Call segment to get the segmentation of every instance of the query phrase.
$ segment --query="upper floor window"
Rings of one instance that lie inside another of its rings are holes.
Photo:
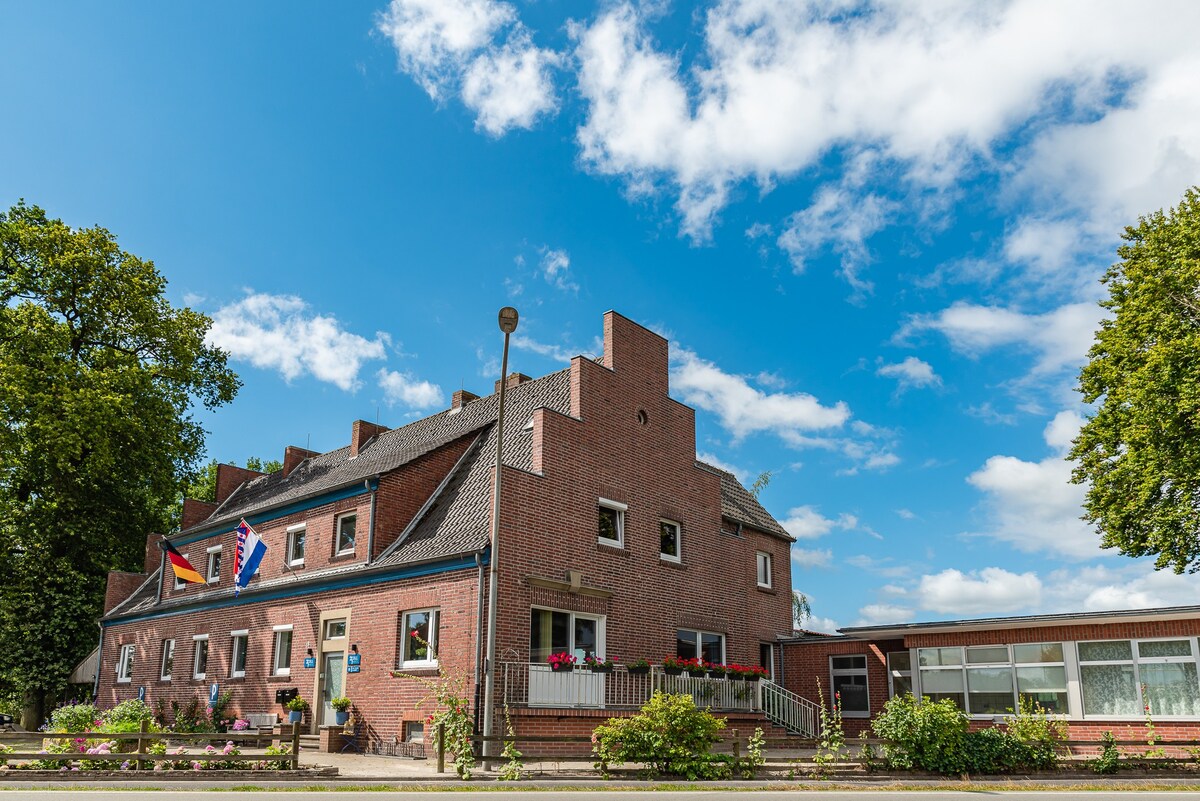
[[[756,556],[757,566],[757,586],[764,588],[772,588],[772,559],[771,554],[759,551]]]
[[[161,649],[160,679],[164,681],[170,681],[172,676],[174,659],[175,639],[163,639]]]
[[[401,657],[402,665],[415,666],[435,665],[437,661],[437,651],[439,615],[437,609],[407,611],[402,614],[401,629],[403,640],[401,647]]]
[[[624,518],[628,508],[626,504],[601,498],[598,503],[598,542],[618,547],[623,547],[624,529]]]
[[[235,678],[245,677],[248,643],[248,630],[231,631],[231,662],[230,677]]]
[[[869,716],[869,705],[867,675],[867,657],[863,655],[830,656],[831,690],[844,715],[850,717],[862,717]]]
[[[289,566],[303,566],[305,559],[305,550],[306,526],[302,524],[296,526],[288,527],[287,534],[286,553]]]
[[[208,583],[214,583],[219,582],[220,576],[222,546],[218,546],[220,545],[207,548],[207,560],[206,579]]]
[[[133,666],[135,644],[126,644],[121,647],[117,667],[117,681],[121,683],[131,682]]]
[[[177,590],[181,589],[187,586],[187,582],[182,578],[176,574],[174,582],[173,588]],[[188,553],[182,554],[184,561],[190,562]]]
[[[336,554],[354,553],[355,548],[356,514],[346,514],[338,518],[336,524]]]
[[[208,655],[208,634],[193,636],[194,645],[193,666],[193,679],[202,680],[206,678]]]
[[[681,562],[681,548],[680,525],[674,521],[662,520],[660,524],[660,558],[667,561]]]

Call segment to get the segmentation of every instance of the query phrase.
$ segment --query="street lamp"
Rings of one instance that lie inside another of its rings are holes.
[[[499,311],[498,318],[499,329],[504,333],[504,339],[496,431],[496,457],[495,462],[493,508],[489,565],[487,639],[484,672],[485,678],[483,720],[483,734],[486,739],[494,735],[495,669],[498,584],[498,541],[499,533],[502,471],[502,457],[509,337],[517,328],[519,317],[517,310],[512,307],[504,307]],[[493,741],[485,739],[483,753],[486,757],[494,755],[495,749]]]

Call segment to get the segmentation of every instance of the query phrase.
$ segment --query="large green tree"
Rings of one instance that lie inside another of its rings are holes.
[[[1125,230],[1120,259],[1104,276],[1110,296],[1101,304],[1113,314],[1102,323],[1080,376],[1080,389],[1087,402],[1096,404],[1095,413],[1082,428],[1070,456],[1077,461],[1073,481],[1088,484],[1085,518],[1096,525],[1103,545],[1130,556],[1156,555],[1156,567],[1192,572],[1200,569],[1200,192],[1192,187],[1176,208],[1151,214]]]
[[[71,668],[96,644],[107,570],[142,571],[146,534],[167,529],[172,504],[203,453],[204,431],[191,415],[194,403],[211,409],[232,400],[240,385],[223,352],[204,343],[211,321],[193,309],[173,307],[164,296],[166,281],[151,263],[121,250],[112,234],[101,227],[75,229],[22,202],[0,216],[0,576],[0,677],[7,691],[23,697],[26,724],[39,722],[46,704],[64,687]]]

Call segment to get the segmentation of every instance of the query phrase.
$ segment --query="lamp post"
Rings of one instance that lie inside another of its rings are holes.
[[[486,644],[483,722],[484,738],[494,736],[495,675],[498,581],[498,540],[499,536],[502,469],[502,458],[509,336],[517,329],[519,317],[517,310],[512,307],[504,307],[499,311],[498,322],[504,338],[496,431],[496,450],[490,556],[489,563],[487,640]],[[495,754],[495,743],[485,739],[483,752],[486,757]]]

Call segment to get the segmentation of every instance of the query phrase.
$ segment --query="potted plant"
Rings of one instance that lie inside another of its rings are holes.
[[[644,658],[639,658],[627,666],[628,673],[632,675],[645,675],[649,673],[651,669],[649,661]]]
[[[706,668],[699,658],[690,658],[682,663],[684,668],[691,677],[703,677],[707,672]]]
[[[605,658],[589,655],[584,660],[585,664],[591,671],[605,673],[612,672],[615,666],[616,658]]]
[[[574,655],[567,652],[551,653],[547,660],[552,671],[557,672],[565,672],[574,670],[577,659]]]
[[[726,678],[729,669],[723,664],[706,663],[706,667],[708,672],[709,677],[716,679],[722,679]]]
[[[664,673],[669,676],[677,676],[681,675],[684,669],[684,662],[686,661],[674,656],[667,656],[662,662]]]
[[[308,708],[308,703],[302,698],[298,696],[288,701],[285,706],[289,711],[289,722],[294,724],[302,722],[304,713]]]
[[[747,668],[739,664],[734,663],[726,665],[727,673],[727,677],[731,680],[745,680]]]
[[[339,725],[343,725],[349,720],[350,710],[352,703],[350,699],[342,696],[331,699],[330,704],[335,711],[335,722]]]
[[[752,667],[747,667],[745,670],[744,680],[754,682],[764,679],[768,677],[768,673],[766,669],[760,666],[756,666]]]

